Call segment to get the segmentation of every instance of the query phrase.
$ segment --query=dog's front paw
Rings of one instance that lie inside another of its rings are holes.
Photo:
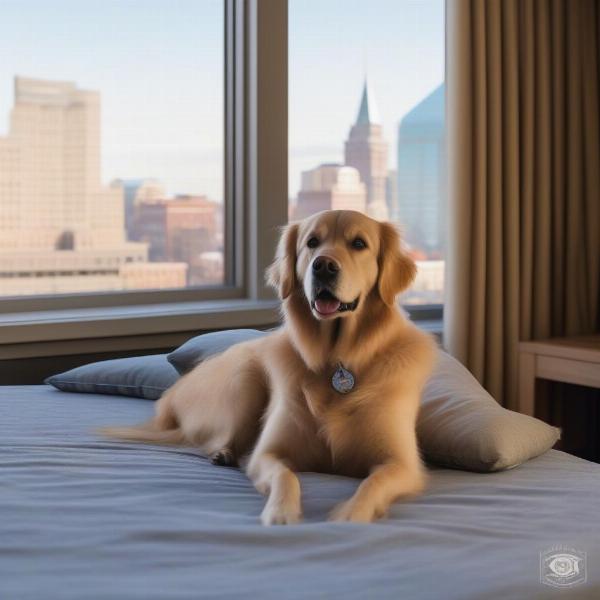
[[[300,522],[302,518],[302,512],[300,507],[288,505],[284,503],[270,503],[268,501],[261,515],[261,520],[262,524],[267,526],[272,525],[277,525],[292,524]]]
[[[342,522],[369,523],[382,516],[382,512],[378,511],[371,505],[365,502],[358,501],[351,497],[350,499],[337,505],[330,514],[329,520],[333,521]]]

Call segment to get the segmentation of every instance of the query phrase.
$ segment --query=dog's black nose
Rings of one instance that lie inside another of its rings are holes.
[[[331,258],[326,256],[319,256],[313,262],[312,267],[313,275],[321,281],[330,281],[335,278],[340,270],[340,266],[338,262]]]

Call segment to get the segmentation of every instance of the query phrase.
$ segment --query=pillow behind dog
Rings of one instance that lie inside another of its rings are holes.
[[[496,471],[512,468],[550,449],[560,437],[560,430],[537,419],[502,408],[485,390],[467,369],[458,361],[440,349],[434,370],[424,389],[417,426],[420,447],[428,461],[449,467],[481,472]],[[254,330],[232,330],[201,335],[190,340],[167,357],[182,375],[208,357],[223,351],[233,344],[269,334]]]
[[[168,362],[165,354],[160,354],[101,361],[74,368],[68,371],[48,377],[45,382],[62,391],[81,393],[89,393],[130,396],[152,400],[158,399],[166,389],[175,383],[180,376],[172,365]]]
[[[417,432],[421,449],[427,461],[449,467],[480,472],[498,471],[514,467],[550,449],[559,438],[559,430],[537,419],[504,409],[485,390],[461,363],[440,350],[434,370],[423,391],[420,414],[417,423]],[[177,372],[184,374],[199,363],[237,343],[265,336],[268,332],[246,329],[208,333],[192,338],[170,354],[111,360],[84,366],[49,378],[45,381],[64,391],[117,394],[155,399],[179,378]]]
[[[189,340],[167,356],[168,360],[177,370],[182,375],[193,369],[196,365],[210,357],[225,351],[230,347],[238,343],[262,337],[268,334],[268,332],[251,329],[235,329],[208,333],[197,336]]]
[[[254,339],[266,334],[259,331],[246,329],[217,332],[194,337],[169,355],[162,354],[106,360],[88,364],[46,378],[45,382],[62,391],[69,392],[127,396],[155,400],[159,398],[163,392],[176,382],[180,375],[192,369],[197,363],[223,351],[233,345],[248,339]]]
[[[423,391],[420,414],[417,423],[417,430],[420,446],[428,461],[450,467],[483,472],[505,470],[516,466],[550,449],[560,437],[560,430],[535,418],[502,408],[461,363],[440,349],[434,370]]]

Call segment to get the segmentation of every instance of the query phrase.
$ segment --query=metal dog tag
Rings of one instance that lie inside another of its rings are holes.
[[[340,364],[331,379],[332,386],[337,392],[341,394],[345,394],[349,392],[353,389],[355,384],[355,380],[353,374],[345,368]]]

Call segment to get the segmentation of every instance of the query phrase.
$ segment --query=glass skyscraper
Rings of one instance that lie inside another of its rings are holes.
[[[444,84],[442,84],[419,103],[401,121],[399,127],[397,165],[397,198],[395,207],[391,207],[391,220],[402,224],[408,241],[414,249],[424,252],[429,259],[443,257],[445,242],[446,203],[445,198],[445,126],[445,116]]]

